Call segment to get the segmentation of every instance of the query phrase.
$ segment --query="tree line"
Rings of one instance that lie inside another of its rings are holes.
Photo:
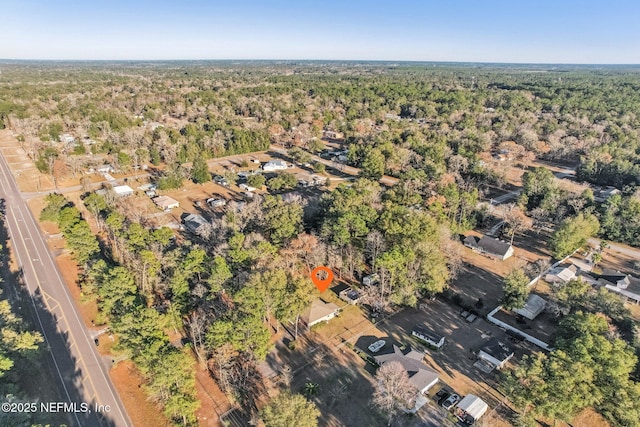
[[[125,251],[101,255],[97,240],[77,208],[72,206],[61,194],[51,194],[46,197],[47,204],[40,215],[41,220],[57,222],[78,264],[84,268],[81,283],[82,289],[87,295],[96,297],[101,313],[98,323],[107,322],[118,338],[117,348],[132,359],[147,381],[146,389],[150,397],[162,407],[167,418],[185,425],[192,425],[196,422],[195,411],[199,406],[195,393],[195,376],[192,356],[171,343],[165,331],[172,325],[172,318],[149,306],[149,301],[144,293],[146,277],[153,268],[152,263],[157,260],[150,250],[142,251],[139,261],[144,263],[141,275],[135,275],[131,269],[136,260],[125,259]],[[167,244],[169,237],[165,229],[152,235],[138,225],[126,230],[129,248],[147,247],[147,238],[158,249]],[[117,218],[114,214],[106,218],[106,225],[112,238],[124,238],[124,228],[117,228],[117,223],[124,227],[123,218]],[[102,198],[93,193],[86,202],[88,209],[99,212],[107,207]]]

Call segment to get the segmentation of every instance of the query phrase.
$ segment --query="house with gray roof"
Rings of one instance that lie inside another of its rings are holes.
[[[439,374],[431,369],[421,361],[425,354],[411,349],[404,352],[397,346],[393,344],[393,349],[386,352],[378,354],[374,356],[377,363],[381,366],[389,362],[394,361],[400,363],[407,372],[411,384],[417,389],[419,393],[426,393],[429,389],[437,384],[439,379]]]
[[[479,240],[477,237],[470,235],[465,238],[463,242],[464,245],[478,252],[493,258],[504,260],[514,255],[514,251],[513,247],[510,243],[496,239],[486,235],[482,236]]]
[[[183,218],[184,225],[187,230],[199,236],[206,236],[211,229],[211,225],[205,218],[200,215],[194,214],[190,214]]]

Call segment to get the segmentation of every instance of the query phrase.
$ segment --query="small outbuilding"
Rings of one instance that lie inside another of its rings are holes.
[[[354,305],[358,303],[361,299],[362,297],[360,293],[356,290],[350,287],[348,287],[339,292],[339,297],[350,304]]]
[[[147,183],[138,187],[139,190],[144,191],[156,190],[157,188],[157,186],[155,184],[151,183]]]
[[[484,415],[488,409],[488,404],[478,397],[472,394],[469,394],[460,401],[456,407],[455,414],[460,420],[469,424],[474,423]]]
[[[371,286],[377,284],[379,281],[379,275],[374,273],[375,274],[368,275],[363,277],[362,282],[365,286]]]
[[[545,309],[546,305],[546,301],[538,295],[531,294],[528,299],[524,307],[519,309],[515,309],[514,312],[530,320],[534,319]]]

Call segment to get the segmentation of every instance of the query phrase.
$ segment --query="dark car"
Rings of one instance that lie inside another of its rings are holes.
[[[450,393],[445,389],[440,389],[434,396],[434,400],[440,404],[444,402],[450,395]]]
[[[215,183],[223,186],[228,187],[229,185],[228,181],[222,176],[218,175],[216,175],[213,180],[214,180]]]

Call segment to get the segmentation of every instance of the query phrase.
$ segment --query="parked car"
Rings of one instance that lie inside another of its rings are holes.
[[[450,395],[450,393],[445,389],[441,389],[435,394],[433,399],[439,404],[444,402]]]
[[[378,340],[370,345],[368,348],[372,353],[376,353],[382,349],[385,346],[386,342],[385,340]]]
[[[222,176],[218,175],[213,178],[215,183],[223,186],[228,187],[229,185],[228,181]]]
[[[449,410],[455,406],[458,402],[460,400],[460,396],[454,393],[455,394],[451,394],[442,404],[442,407],[448,410]]]
[[[212,198],[210,198],[206,201],[209,206],[213,208],[218,207],[225,206],[226,204],[226,200],[222,199]]]
[[[248,184],[243,183],[239,185],[240,188],[248,192],[251,192],[257,190],[257,188],[249,186]]]

